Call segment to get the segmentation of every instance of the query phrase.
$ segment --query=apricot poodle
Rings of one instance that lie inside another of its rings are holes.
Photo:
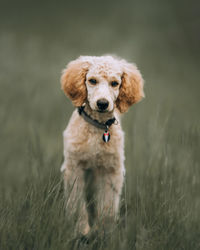
[[[116,58],[112,56],[82,56],[75,60],[69,63],[62,73],[61,81],[62,89],[69,98],[77,109],[74,111],[67,127],[63,133],[64,141],[64,161],[60,170],[64,172],[64,183],[67,196],[67,209],[68,213],[78,209],[79,213],[77,225],[78,231],[85,235],[93,228],[108,224],[110,225],[117,219],[120,197],[122,189],[125,172],[124,161],[124,134],[121,128],[120,121],[120,114],[126,112],[131,105],[139,101],[144,97],[143,86],[143,80],[141,75],[135,64],[129,63],[122,59]]]

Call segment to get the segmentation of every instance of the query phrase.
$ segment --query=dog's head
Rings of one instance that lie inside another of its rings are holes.
[[[136,66],[121,59],[117,59],[111,56],[103,56],[99,57],[89,56],[82,56],[75,60],[70,62],[64,70],[61,79],[62,88],[65,93],[72,101],[75,106],[81,106],[87,101],[92,109],[99,112],[110,112],[116,107],[121,113],[126,112],[131,105],[140,101],[142,97],[144,97],[142,76]]]

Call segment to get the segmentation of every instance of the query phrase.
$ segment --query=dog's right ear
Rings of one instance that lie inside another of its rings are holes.
[[[85,84],[86,76],[88,70],[90,65],[88,61],[84,60],[84,57],[81,57],[71,62],[67,65],[66,69],[63,70],[61,78],[61,87],[66,95],[70,98],[73,104],[78,107],[83,105],[87,98],[87,92]]]

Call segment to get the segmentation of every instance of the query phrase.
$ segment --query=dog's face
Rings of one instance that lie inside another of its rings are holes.
[[[87,90],[87,99],[89,104],[91,108],[92,109],[99,112],[106,112],[111,111],[114,109],[115,103],[119,94],[119,90],[121,85],[121,77],[123,72],[122,71],[118,64],[114,63],[115,62],[110,63],[102,62],[97,63],[97,64],[91,66],[88,71],[86,75],[86,80],[85,82]]]
[[[128,107],[137,102],[144,96],[143,89],[143,80],[140,73],[134,64],[127,63],[125,60],[117,59],[109,56],[94,57],[90,56],[79,57],[77,60],[71,62],[63,72],[61,80],[62,87],[67,96],[70,98],[75,106],[81,106],[87,101],[92,109],[98,112],[110,112],[116,107],[121,113],[127,111]]]

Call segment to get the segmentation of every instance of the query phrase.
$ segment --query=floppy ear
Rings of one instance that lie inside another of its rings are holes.
[[[140,72],[134,64],[127,63],[124,60],[122,65],[123,69],[122,82],[120,88],[119,95],[116,101],[116,105],[120,112],[122,113],[127,111],[129,107],[135,103],[139,102],[144,96],[143,87],[143,79],[140,73]]]
[[[78,58],[78,59],[71,62],[67,65],[66,69],[64,69],[61,78],[61,86],[65,94],[71,99],[72,103],[76,106],[82,106],[83,104],[86,100],[87,96],[87,92],[85,84],[86,74],[89,68],[89,63],[85,60],[83,60],[83,57]]]

